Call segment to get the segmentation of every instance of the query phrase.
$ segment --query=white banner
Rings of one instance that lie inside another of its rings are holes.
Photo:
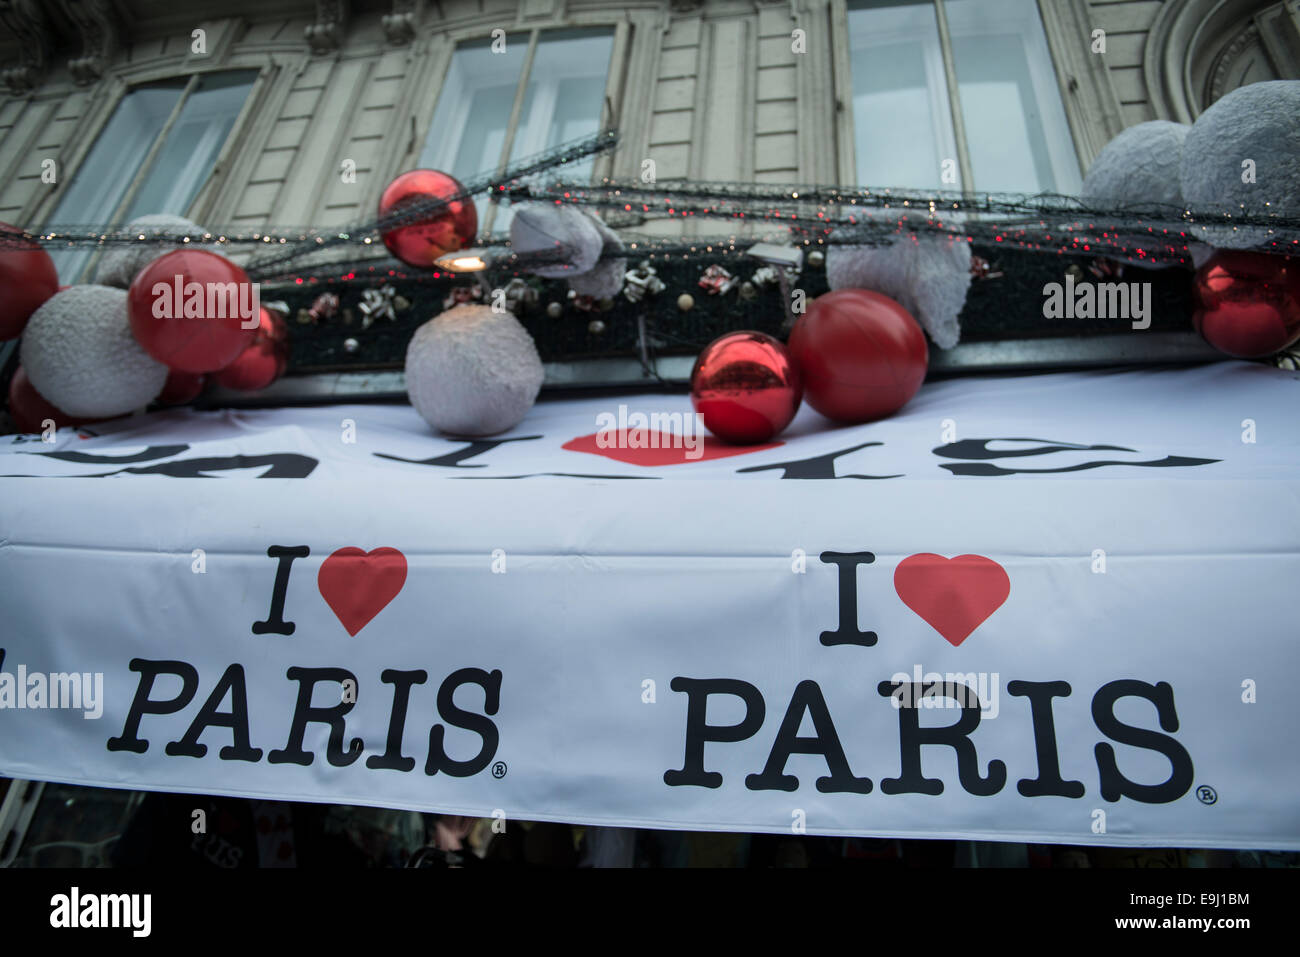
[[[1291,684],[1299,663],[1292,592],[1300,576],[1300,377],[1241,362],[1192,370],[963,380],[928,386],[904,414],[877,425],[832,429],[808,411],[770,448],[647,448],[653,413],[690,412],[681,395],[544,402],[509,435],[472,443],[433,436],[410,408],[369,406],[154,415],[83,433],[5,443],[0,470],[0,488],[0,774],[89,785],[401,807],[490,817],[652,827],[1232,848],[1300,849],[1300,741]],[[53,479],[110,474],[115,481]]]

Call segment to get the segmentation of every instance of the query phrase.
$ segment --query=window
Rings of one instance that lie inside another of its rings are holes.
[[[256,71],[238,71],[169,80],[134,88],[124,96],[88,153],[73,173],[72,179],[46,225],[120,224],[145,214],[168,213],[185,216],[210,174],[250,90]],[[64,283],[75,282],[91,257],[90,250],[51,251]]]
[[[1049,192],[1076,194],[1081,184],[1079,167],[1035,0],[866,0],[850,4],[848,15],[857,178],[865,186],[1028,193]]]
[[[490,40],[462,43],[453,55],[417,166],[443,170],[463,181],[503,168],[512,162],[599,131],[613,41],[612,30],[554,30],[510,35],[496,53]],[[480,233],[502,232],[508,225],[509,209],[497,209],[482,198],[478,204]],[[578,181],[591,177],[593,159],[563,168],[564,179]]]

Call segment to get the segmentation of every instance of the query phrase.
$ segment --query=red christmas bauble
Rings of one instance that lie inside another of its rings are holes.
[[[753,444],[767,441],[782,431],[795,416],[803,393],[801,376],[785,347],[773,337],[754,331],[739,331],[723,335],[708,345],[698,356],[691,375],[691,398],[694,409],[702,415],[705,426],[718,438],[734,444]]]
[[[215,380],[222,387],[240,390],[256,390],[264,388],[281,376],[287,366],[289,353],[288,330],[284,320],[278,315],[263,307],[260,322],[253,341],[230,365],[216,373]]]
[[[383,240],[390,253],[409,266],[426,269],[447,253],[462,249],[471,244],[477,233],[477,210],[472,200],[465,198],[450,201],[416,222],[391,228],[383,233]],[[459,195],[465,190],[455,178],[436,170],[418,169],[401,174],[386,187],[379,201],[379,216],[383,218],[416,204]]]
[[[155,401],[160,404],[167,405],[175,405],[189,403],[201,393],[206,382],[206,375],[172,370],[167,377],[162,391]]]
[[[131,329],[136,339],[150,356],[174,370],[193,373],[213,372],[230,364],[252,342],[256,325],[244,326],[251,316],[254,289],[245,271],[225,257],[205,250],[183,249],[163,254],[139,272],[128,290],[128,307]]]
[[[802,372],[807,402],[818,412],[831,419],[852,424],[884,418],[900,409],[917,393],[925,377],[929,352],[922,328],[902,306],[889,297],[864,289],[845,289],[827,293],[813,300],[795,323],[789,338],[789,351]]]
[[[1197,270],[1194,281],[1194,327],[1212,346],[1229,355],[1242,358],[1257,358],[1272,355],[1300,338],[1300,258],[1245,251],[1226,250],[1217,252]]]
[[[42,247],[22,236],[22,231],[8,224],[0,223],[0,321],[0,341],[17,338],[36,309],[59,289],[57,271],[51,258]]]
[[[74,417],[55,407],[40,395],[32,385],[23,367],[18,365],[8,387],[8,411],[19,431],[28,435],[43,432],[43,422],[48,419],[54,421],[56,428],[73,427],[105,420]]]

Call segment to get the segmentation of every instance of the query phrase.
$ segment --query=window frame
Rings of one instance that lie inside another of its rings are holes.
[[[1086,0],[1037,0],[1037,7],[1081,179],[1100,149],[1125,127],[1122,110],[1103,58],[1090,53],[1091,23]],[[857,183],[856,141],[852,103],[852,56],[848,25],[849,0],[829,0],[832,35],[833,82],[836,93],[838,145],[836,152],[837,179],[841,185],[867,185]],[[970,196],[974,181],[944,0],[930,0],[936,17],[948,91],[962,192]]]
[[[446,87],[453,56],[462,42],[489,39],[492,29],[505,28],[508,37],[527,35],[529,44],[516,92],[516,100],[498,169],[505,169],[518,129],[524,93],[539,38],[547,31],[602,29],[612,32],[611,54],[607,70],[600,126],[620,126],[619,148],[594,157],[592,180],[632,173],[636,157],[645,154],[649,123],[638,123],[629,128],[620,125],[620,116],[635,117],[647,108],[641,100],[651,92],[660,50],[659,35],[667,26],[656,13],[638,10],[594,10],[537,18],[525,18],[522,9],[517,22],[505,26],[498,17],[439,32],[430,38],[423,70],[413,71],[411,82],[414,93],[406,103],[405,121],[410,132],[405,149],[392,151],[387,167],[375,177],[377,190],[417,162],[426,143],[441,94]],[[490,204],[488,214],[479,225],[479,235],[488,235],[496,216],[496,204]],[[634,33],[642,38],[640,43],[632,44]]]
[[[247,177],[236,171],[249,156],[252,144],[262,140],[269,131],[269,120],[263,116],[280,64],[264,54],[247,54],[194,66],[174,57],[117,69],[97,83],[85,115],[88,134],[75,137],[71,152],[58,157],[59,181],[53,190],[34,196],[23,210],[23,221],[47,224],[75,180],[78,171],[127,95],[136,89],[161,81],[185,79],[184,87],[161,130],[116,206],[111,220],[122,214],[138,193],[170,130],[174,127],[185,104],[204,75],[251,71],[255,72],[250,89],[204,183],[183,215],[201,222],[223,207],[232,206]],[[70,282],[83,282],[95,271],[101,252],[97,248]]]

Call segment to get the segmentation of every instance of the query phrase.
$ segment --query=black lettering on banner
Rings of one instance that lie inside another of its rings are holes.
[[[874,631],[861,632],[858,627],[857,566],[874,562],[874,554],[868,551],[849,553],[825,551],[819,555],[821,562],[838,565],[838,602],[839,622],[836,631],[822,631],[819,642],[826,647],[846,644],[870,647],[877,643],[878,637]]]
[[[335,682],[341,685],[350,680],[355,688],[358,684],[355,675],[343,668],[306,668],[290,666],[286,673],[288,678],[300,682],[288,741],[284,749],[269,751],[268,760],[271,764],[291,763],[306,766],[313,764],[314,754],[302,748],[308,723],[324,723],[330,727],[326,756],[329,763],[337,767],[348,766],[359,758],[364,748],[364,741],[356,736],[350,741],[347,751],[343,750],[345,727],[344,717],[355,707],[355,701],[344,701],[341,692],[337,697],[337,704],[321,707],[313,707],[311,701],[316,684],[323,681]]]
[[[112,752],[125,751],[142,754],[147,750],[149,742],[137,736],[141,720],[145,714],[164,715],[176,713],[188,705],[194,696],[199,682],[197,670],[186,662],[175,660],[151,661],[134,657],[129,663],[130,670],[140,674],[136,692],[128,712],[121,735],[107,740],[107,750]],[[173,674],[182,680],[181,692],[174,698],[165,700],[154,700],[149,697],[156,679],[160,674]]]
[[[855,777],[851,771],[819,685],[813,680],[804,680],[797,685],[762,773],[748,775],[745,782],[747,789],[793,791],[799,787],[799,778],[783,773],[789,758],[794,753],[822,755],[831,773],[817,779],[817,790],[824,793],[871,793],[872,787],[871,779]],[[811,716],[815,732],[814,737],[800,737],[798,733],[805,712]]]
[[[47,475],[39,476],[7,474],[0,477],[82,478],[89,477],[108,477],[127,474],[156,474],[179,478],[212,478],[207,472],[248,469],[269,466],[258,478],[307,478],[319,463],[316,458],[296,453],[270,453],[266,454],[198,458],[159,463],[154,465],[122,468],[107,472],[72,475]],[[125,459],[104,457],[106,461],[122,461]],[[57,453],[31,453],[53,455]]]
[[[454,702],[454,691],[464,684],[475,684],[483,689],[485,698],[484,711],[487,716],[495,715],[499,708],[502,673],[499,669],[489,672],[476,668],[462,668],[448,675],[439,688],[436,706],[442,719],[452,726],[477,733],[484,741],[477,756],[465,761],[457,761],[448,756],[444,748],[445,728],[440,724],[434,724],[429,734],[429,750],[425,768],[426,775],[435,775],[441,771],[455,777],[468,777],[482,771],[494,757],[499,743],[499,733],[495,723],[487,717],[460,708]]]
[[[1005,468],[981,460],[1051,454],[1063,451],[1117,451],[1138,453],[1136,449],[1107,445],[1089,445],[1030,438],[973,438],[958,441],[934,448],[931,452],[942,457],[975,460],[959,463],[939,463],[941,467],[955,475],[988,477],[1021,474],[1047,474],[1073,472],[1113,466],[1150,467],[1190,467],[1217,463],[1221,460],[1167,455],[1161,459],[1144,461],[1100,460],[1056,468],[1032,469]],[[993,450],[987,446],[993,442],[1036,442],[1044,444],[1029,448],[1002,450]]]
[[[732,743],[752,737],[762,726],[765,716],[765,703],[757,687],[740,679],[695,679],[678,676],[672,679],[670,686],[673,691],[685,692],[688,696],[685,753],[683,769],[664,772],[664,783],[670,786],[699,786],[718,789],[724,781],[721,773],[706,771],[704,767],[705,742]],[[745,713],[740,723],[733,725],[709,725],[707,721],[708,697],[725,693],[741,699],[745,706]]]
[[[391,769],[406,772],[412,771],[416,763],[414,758],[406,757],[400,753],[412,685],[426,683],[429,674],[424,670],[404,671],[386,669],[381,672],[381,681],[394,685],[392,707],[385,751],[384,755],[373,755],[365,761],[369,769]]]
[[[168,743],[163,750],[170,756],[188,756],[200,758],[206,754],[208,748],[198,741],[205,729],[214,726],[231,728],[233,744],[220,748],[219,755],[220,760],[237,760],[255,762],[261,759],[262,749],[250,746],[247,694],[243,667],[238,664],[230,664],[180,741]],[[228,690],[231,694],[232,709],[228,712],[219,711],[218,707],[225,697]]]
[[[506,443],[542,439],[541,435],[497,439],[466,440],[464,448],[442,455],[422,460],[411,459],[389,454],[376,452],[372,454],[380,458],[408,464],[453,468],[481,468],[488,467],[486,463],[473,463],[466,465],[460,464],[466,460],[493,450]]]
[[[32,454],[63,461],[81,464],[120,464],[147,461],[170,457],[185,452],[190,447],[186,443],[175,445],[149,446],[139,452],[116,456],[70,451],[32,452],[23,454]]]
[[[1030,705],[1038,771],[1038,777],[1034,779],[1022,779],[1017,784],[1018,792],[1025,797],[1054,796],[1081,798],[1086,791],[1081,781],[1064,781],[1060,774],[1058,745],[1055,728],[1052,701],[1053,697],[1068,697],[1073,690],[1066,681],[1038,682],[1012,680],[1006,685],[1009,695],[1028,697]]]
[[[901,774],[898,778],[883,778],[879,784],[884,794],[917,793],[937,795],[942,793],[944,786],[942,780],[923,777],[921,762],[921,747],[927,745],[944,745],[952,748],[956,754],[959,781],[964,790],[976,796],[992,796],[1005,785],[1007,774],[1004,762],[994,759],[989,761],[987,777],[980,778],[977,751],[968,737],[980,724],[981,706],[973,691],[967,685],[958,686],[956,682],[945,682],[942,686],[943,696],[954,699],[960,707],[961,715],[953,725],[922,727],[919,721],[920,703],[924,689],[923,684],[885,681],[878,684],[878,693],[884,697],[894,697],[906,683],[910,688],[902,693],[901,700],[911,704],[897,709],[899,717]]]
[[[1167,781],[1154,785],[1139,784],[1124,778],[1118,767],[1113,746],[1103,742],[1095,746],[1102,799],[1111,802],[1127,797],[1145,803],[1169,803],[1182,797],[1193,786],[1194,768],[1190,754],[1179,742],[1165,734],[1124,724],[1113,713],[1115,703],[1122,697],[1134,696],[1146,699],[1155,706],[1160,727],[1167,732],[1177,732],[1179,725],[1171,684],[1164,682],[1153,684],[1131,679],[1121,679],[1104,684],[1092,698],[1092,714],[1095,724],[1102,733],[1115,742],[1158,752],[1170,761],[1171,773]]]
[[[252,634],[276,634],[288,636],[294,633],[296,626],[294,622],[283,621],[283,614],[288,582],[292,563],[295,558],[306,558],[310,553],[310,548],[306,546],[282,546],[274,545],[267,548],[267,556],[278,560],[276,575],[274,581],[270,610],[266,621],[256,621],[251,625]]]
[[[761,472],[780,469],[783,473],[779,478],[786,479],[830,479],[843,478],[866,479],[885,479],[903,477],[900,475],[874,475],[852,474],[837,476],[835,472],[835,458],[866,448],[884,445],[880,442],[866,442],[849,448],[806,459],[775,463],[738,469],[737,474]]]

